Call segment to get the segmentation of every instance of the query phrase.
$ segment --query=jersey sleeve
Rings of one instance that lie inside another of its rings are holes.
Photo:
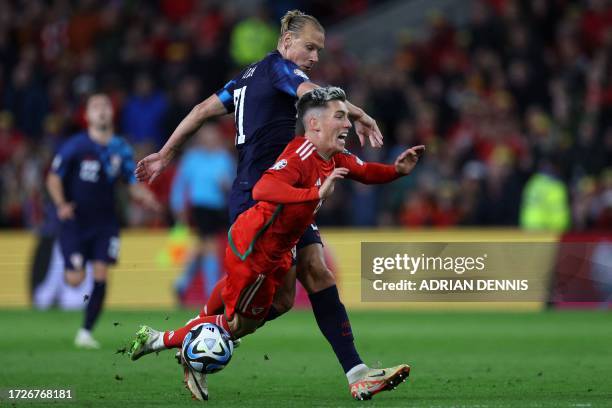
[[[73,143],[69,141],[62,145],[55,155],[52,162],[50,171],[56,174],[63,179],[68,172],[76,155],[76,150]]]
[[[346,167],[349,171],[347,178],[366,184],[383,184],[395,180],[401,176],[396,170],[394,165],[371,162],[364,162],[356,156],[351,153],[347,150],[334,156],[336,167]]]
[[[301,173],[307,170],[308,163],[300,159],[297,154],[293,154],[287,157],[282,156],[271,168],[267,170],[253,188],[253,198],[258,201],[265,201],[282,204],[289,203],[297,203],[320,200],[318,187],[306,188],[295,187],[301,182]]]
[[[300,84],[309,80],[308,76],[296,65],[293,62],[280,58],[274,62],[270,68],[270,76],[273,86],[278,90],[297,98],[297,90]]]
[[[235,111],[234,96],[234,90],[236,86],[236,80],[232,79],[224,85],[225,86],[215,93],[219,98],[226,109],[228,113]]]
[[[123,142],[121,148],[122,163],[121,166],[121,174],[124,181],[129,184],[133,184],[138,183],[135,174],[136,164],[133,157],[133,150],[127,142]]]

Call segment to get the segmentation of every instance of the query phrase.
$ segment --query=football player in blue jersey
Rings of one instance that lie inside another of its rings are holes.
[[[282,18],[277,49],[260,61],[249,66],[220,90],[195,106],[177,127],[160,151],[146,157],[137,164],[136,175],[138,180],[152,182],[174,158],[182,145],[208,119],[234,112],[236,131],[235,142],[239,158],[236,178],[233,183],[229,202],[230,222],[233,223],[238,215],[255,204],[252,195],[252,188],[266,170],[274,164],[276,159],[295,135],[296,115],[295,103],[299,97],[318,86],[309,80],[308,74],[319,59],[319,53],[324,47],[325,31],[316,18],[293,9]],[[331,345],[347,377],[351,392],[354,396],[368,394],[369,380],[371,373],[379,380],[381,375],[391,378],[397,374],[394,370],[371,370],[364,364],[355,348],[350,322],[344,306],[340,300],[334,276],[325,263],[322,244],[316,225],[312,225],[303,235],[297,246],[297,272],[295,267],[289,272],[283,289],[277,292],[273,306],[265,320],[272,320],[291,308],[294,300],[296,275],[308,293],[319,328]],[[361,109],[346,101],[349,113],[362,146],[367,138],[373,147],[382,146],[382,136],[375,121]],[[193,377],[198,374],[190,370],[186,374],[187,385],[197,399],[206,399],[208,395],[204,376]],[[217,314],[222,306],[219,287],[215,289],[204,311],[207,314]]]
[[[86,108],[87,130],[72,137],[62,145],[54,158],[47,180],[47,188],[56,208],[61,223],[59,240],[65,263],[65,278],[68,284],[75,286],[81,283],[85,277],[84,267],[87,261],[93,266],[94,286],[85,309],[84,321],[75,338],[75,346],[85,348],[100,348],[99,343],[91,336],[91,331],[101,311],[105,295],[108,265],[116,263],[119,251],[119,221],[115,210],[117,182],[121,179],[128,183],[130,196],[152,210],[158,211],[160,207],[151,191],[137,183],[134,174],[135,164],[131,148],[126,141],[116,136],[113,129],[113,110],[109,97],[103,94],[94,94],[88,98]]]

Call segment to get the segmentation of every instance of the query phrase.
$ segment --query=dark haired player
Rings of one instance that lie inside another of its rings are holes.
[[[228,274],[222,294],[225,313],[193,319],[184,327],[163,333],[146,326],[140,330],[130,350],[131,359],[135,360],[146,354],[168,348],[180,347],[190,329],[199,323],[211,323],[222,326],[235,340],[253,332],[262,324],[273,302],[275,293],[282,284],[292,264],[291,252],[306,228],[313,222],[314,216],[325,198],[333,192],[335,182],[346,176],[360,179],[368,183],[382,183],[389,182],[412,171],[424,146],[417,146],[406,150],[397,159],[394,165],[363,162],[345,150],[345,142],[351,125],[343,91],[337,87],[315,89],[301,97],[297,105],[298,117],[306,131],[304,137],[295,137],[287,146],[274,165],[268,169],[254,187],[253,198],[258,202],[240,215],[228,232],[229,243],[226,249],[225,264]],[[380,391],[392,389],[408,376],[410,369],[406,364],[381,370],[368,369],[365,375],[350,386],[352,396],[357,399],[368,399]],[[209,394],[200,388],[201,399],[207,399]]]
[[[255,204],[252,194],[253,187],[262,175],[274,162],[295,135],[296,102],[299,97],[318,86],[310,82],[307,75],[317,62],[325,40],[324,27],[312,16],[294,10],[286,13],[282,20],[277,49],[262,60],[251,65],[217,92],[196,106],[181,122],[159,152],[148,156],[138,163],[136,174],[138,180],[152,182],[166,167],[189,137],[208,119],[234,111],[238,157],[237,175],[229,197],[230,222],[234,221],[238,215]],[[311,224],[297,244],[297,265],[291,269],[276,294],[265,320],[271,321],[294,306],[296,276],[307,291],[318,326],[332,347],[346,375],[349,384],[357,381],[367,373],[368,369],[361,359],[356,349],[348,316],[344,306],[340,300],[334,276],[325,263],[322,244],[316,225]],[[367,138],[374,147],[382,146],[382,137],[375,121],[362,110],[346,101],[346,106],[362,145]],[[222,310],[221,293],[226,280],[222,279],[214,289],[202,314],[217,314]],[[204,385],[204,378],[196,378],[186,371],[187,385],[197,399],[200,387],[195,384],[199,381]]]

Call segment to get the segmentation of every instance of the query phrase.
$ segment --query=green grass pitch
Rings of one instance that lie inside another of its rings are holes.
[[[366,363],[383,367],[405,362],[413,367],[410,380],[393,391],[381,393],[370,402],[355,402],[350,397],[345,378],[330,348],[321,335],[309,311],[294,311],[269,324],[245,339],[226,370],[208,377],[211,399],[205,404],[218,407],[238,406],[287,407],[309,406],[356,407],[586,407],[612,406],[612,314],[603,311],[520,313],[484,312],[352,312],[351,317],[358,348]],[[75,350],[71,344],[82,313],[0,310],[0,388],[73,388],[75,402],[0,401],[0,406],[142,407],[197,406],[203,404],[192,400],[182,385],[180,370],[171,352],[150,355],[134,363],[117,351],[123,347],[142,322],[157,328],[176,328],[193,315],[190,311],[156,312],[105,311],[94,333],[103,344],[103,349],[96,351]]]

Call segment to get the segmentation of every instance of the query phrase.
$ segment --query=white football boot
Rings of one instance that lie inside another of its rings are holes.
[[[370,369],[359,379],[349,385],[350,391],[353,398],[357,400],[369,400],[376,394],[382,391],[390,390],[394,389],[408,378],[410,371],[410,366],[404,364],[393,367],[381,369]]]
[[[184,375],[184,380],[186,388],[191,392],[192,398],[203,401],[208,400],[208,387],[206,379],[206,374],[197,371],[187,365],[188,364],[183,363]]]
[[[208,400],[209,396],[208,391],[208,387],[205,373],[198,372],[187,365],[182,358],[181,352],[177,350],[175,357],[178,363],[182,365],[184,372],[184,382],[185,386],[191,393],[193,399],[201,400],[203,401]],[[240,339],[233,340],[234,349],[240,346]]]
[[[80,328],[75,336],[74,343],[76,347],[86,349],[99,349],[100,345],[98,341],[95,340],[91,334],[91,332],[83,328]]]

